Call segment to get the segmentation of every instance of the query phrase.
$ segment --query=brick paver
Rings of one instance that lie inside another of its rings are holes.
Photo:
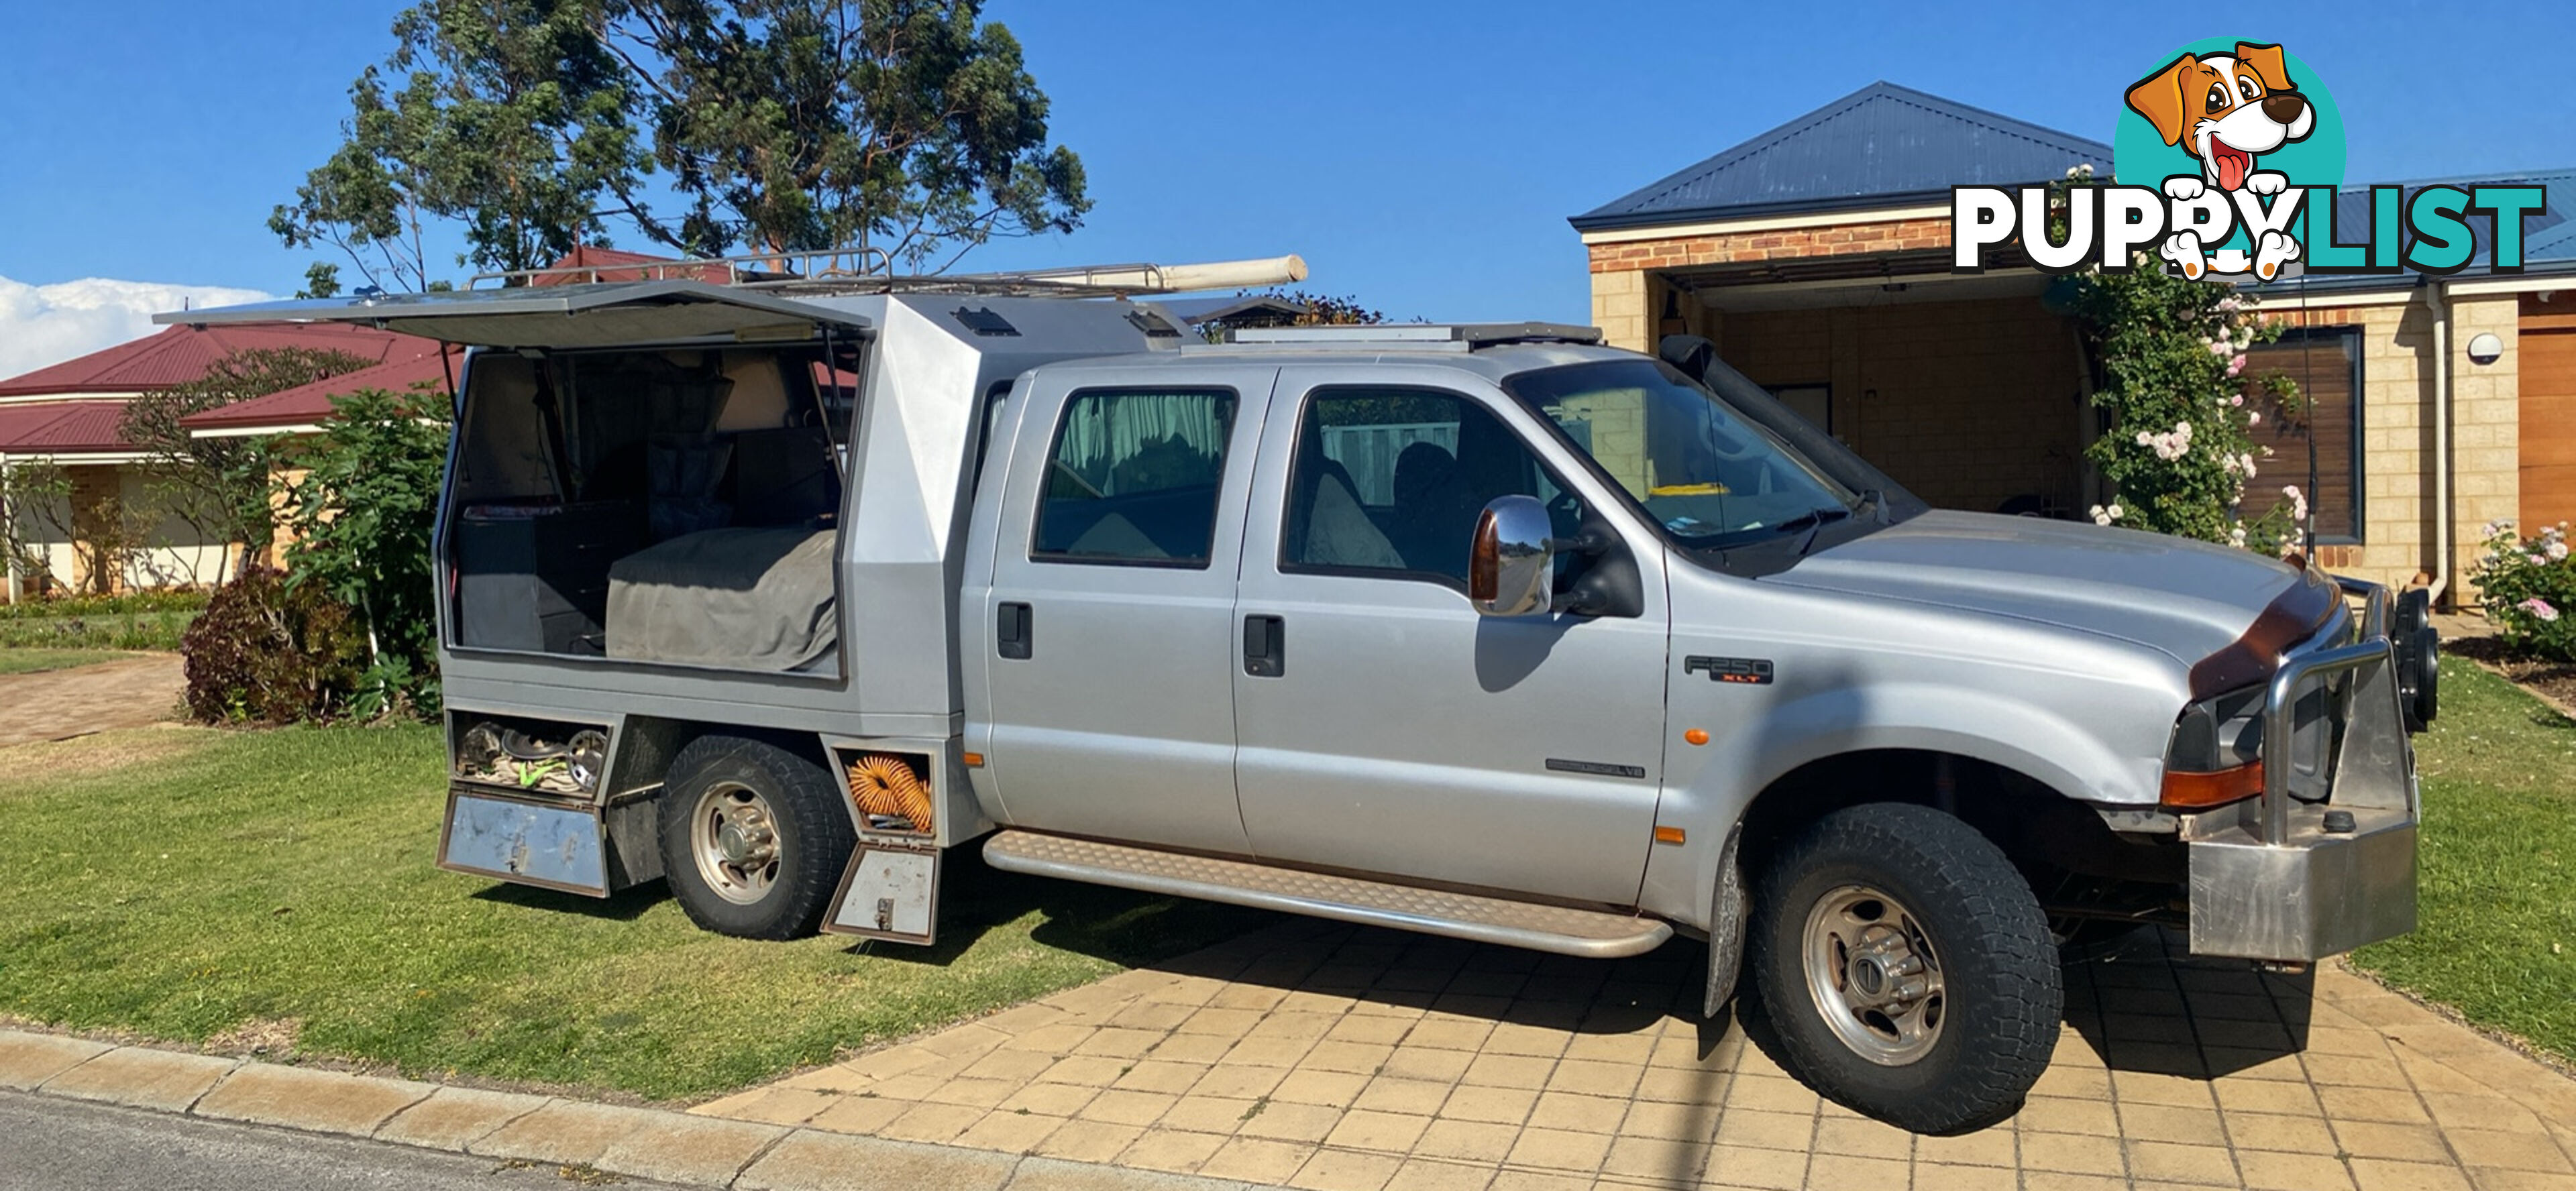
[[[1732,1023],[1697,1020],[1700,951],[1686,943],[1623,962],[1584,961],[1318,922],[1291,922],[1151,970],[1137,971],[699,1107],[696,1112],[778,1124],[1306,1188],[1725,1187],[1843,1189],[2240,1187],[2287,1191],[2473,1188],[2479,1191],[2576,1191],[2576,1084],[2337,967],[2294,978],[2181,956],[2178,940],[2151,930],[2067,970],[2068,1021],[2054,1064],[2015,1119],[1966,1137],[1915,1137],[1825,1102],[1788,1077]]]

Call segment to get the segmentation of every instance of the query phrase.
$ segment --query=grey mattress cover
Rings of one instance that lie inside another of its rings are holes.
[[[832,571],[834,531],[799,528],[720,528],[685,534],[624,557],[611,564],[605,644],[611,658],[785,672],[808,667],[831,654],[838,643],[838,620]]]

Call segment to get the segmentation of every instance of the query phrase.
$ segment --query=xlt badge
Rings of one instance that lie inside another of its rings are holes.
[[[1766,685],[1774,681],[1774,669],[1772,661],[1764,659],[1715,657],[1700,655],[1686,656],[1684,664],[1685,675],[1705,671],[1714,682]]]

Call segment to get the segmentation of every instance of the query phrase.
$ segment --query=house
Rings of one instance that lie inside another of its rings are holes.
[[[143,450],[123,438],[120,428],[126,402],[148,391],[202,379],[216,362],[242,349],[295,347],[341,351],[389,364],[436,358],[435,342],[360,326],[281,324],[218,327],[173,326],[151,335],[0,381],[0,470],[23,478],[58,468],[65,490],[0,506],[11,540],[25,542],[30,559],[9,552],[4,597],[12,602],[46,586],[89,592],[216,581],[230,571],[232,543],[210,540],[182,519],[168,516],[152,526],[130,523],[153,505]]]
[[[1950,271],[1951,187],[2044,185],[2085,164],[2108,176],[2111,146],[1881,81],[1570,219],[1588,253],[1594,319],[1615,345],[1651,351],[1661,335],[1687,333],[1711,339],[1723,358],[1937,506],[2067,517],[2111,497],[2082,454],[2103,427],[2090,403],[2095,368],[2051,278],[2009,254],[1990,253],[1983,274]],[[2476,182],[2546,184],[2554,203],[2525,224],[2528,268],[2516,276],[2485,272],[2486,253],[2461,274],[2315,277],[2260,286],[2261,309],[2291,326],[2280,342],[2255,350],[2250,371],[2286,371],[2314,403],[2304,437],[2272,421],[2256,433],[2275,453],[2260,479],[2312,488],[2322,563],[2351,574],[2403,583],[2424,571],[2456,585],[2474,563],[2484,522],[2513,517],[2530,526],[2576,518],[2576,429],[2576,334],[2576,227],[2565,218],[2576,169],[2499,174]],[[2342,226],[2367,223],[2366,190],[2339,196]]]

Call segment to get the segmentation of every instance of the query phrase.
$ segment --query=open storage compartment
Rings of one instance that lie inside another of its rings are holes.
[[[454,647],[819,677],[843,673],[837,558],[847,444],[857,398],[858,346],[826,342],[718,347],[654,347],[478,353],[468,374],[448,520]]]
[[[601,792],[607,783],[615,736],[614,724],[555,721],[517,716],[479,714],[451,709],[448,718],[448,798],[437,863],[443,869],[600,897],[631,881],[618,881],[602,828]]]
[[[860,838],[832,903],[835,909],[822,926],[826,932],[923,944],[934,942],[941,852],[936,833],[942,811],[939,757],[929,753],[835,745],[829,749]]]

